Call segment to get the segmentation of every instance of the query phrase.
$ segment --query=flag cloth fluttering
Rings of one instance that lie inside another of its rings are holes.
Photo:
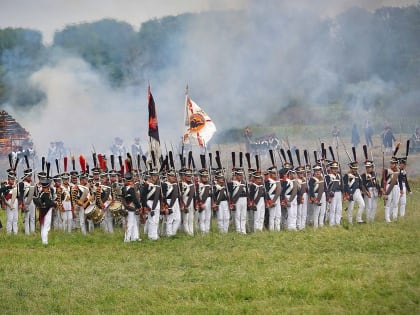
[[[183,144],[198,145],[202,147],[206,146],[216,131],[216,127],[209,116],[194,102],[189,97],[188,93],[186,93],[185,110],[185,119],[183,137]]]
[[[149,84],[148,89],[148,103],[149,119],[148,123],[149,127],[148,133],[149,137],[149,141],[150,151],[154,151],[157,158],[158,157],[159,158],[161,153],[160,148],[160,143],[158,125],[158,121],[156,108],[154,99]],[[152,165],[157,167],[159,165]],[[158,164],[158,160],[157,163],[155,164]]]

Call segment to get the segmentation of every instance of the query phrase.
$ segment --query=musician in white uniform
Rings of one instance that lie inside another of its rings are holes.
[[[7,215],[6,224],[6,233],[11,235],[12,231],[15,235],[18,233],[18,213],[19,215],[18,206],[18,188],[16,184],[16,174],[14,170],[8,169],[8,179],[6,183],[0,188],[0,193],[6,205],[6,217]]]
[[[24,170],[24,175],[22,179],[18,186],[19,196],[19,208],[23,210],[24,216],[24,226],[25,234],[28,235],[35,232],[35,217],[36,213],[35,209],[35,205],[33,202],[33,196],[34,198],[36,188],[34,183],[32,181],[32,169],[28,169]]]

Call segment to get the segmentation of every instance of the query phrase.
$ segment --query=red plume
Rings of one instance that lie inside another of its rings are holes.
[[[124,175],[124,165],[121,165],[121,169],[120,172],[122,178]]]
[[[64,160],[64,173],[67,173],[67,167],[68,159],[66,156],[62,159]]]
[[[106,170],[106,161],[105,161],[103,156],[102,154],[98,154],[97,159],[98,157],[99,165],[100,169],[104,171]]]
[[[84,156],[82,155],[79,156],[79,161],[81,169],[83,173],[86,173],[86,161]]]

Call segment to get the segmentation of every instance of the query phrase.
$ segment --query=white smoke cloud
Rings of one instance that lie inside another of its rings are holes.
[[[93,71],[88,64],[79,58],[67,56],[58,59],[57,63],[43,68],[32,75],[30,81],[47,95],[46,100],[39,106],[34,107],[30,113],[18,114],[19,121],[30,132],[40,154],[46,155],[50,141],[63,141],[66,148],[70,149],[75,154],[91,152],[93,145],[98,152],[109,153],[109,149],[113,142],[115,137],[119,136],[125,141],[125,145],[132,145],[134,137],[146,134],[147,112],[147,97],[146,92],[128,88],[123,90],[116,90],[110,87],[97,72]]]

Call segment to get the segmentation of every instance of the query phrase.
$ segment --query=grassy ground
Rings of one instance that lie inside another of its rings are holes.
[[[4,227],[0,232],[0,309],[3,314],[163,314],[420,314],[420,193],[420,181],[414,185],[415,194],[409,196],[407,216],[391,224],[384,223],[382,204],[377,215],[377,223],[348,226],[345,221],[342,227],[314,230],[310,228],[302,232],[265,232],[243,236],[231,232],[224,236],[214,232],[204,236],[188,237],[182,234],[173,239],[161,239],[155,242],[145,240],[139,243],[123,243],[123,232],[118,229],[114,235],[107,235],[98,230],[84,238],[76,232],[72,235],[51,231],[49,246],[41,246],[40,235],[24,236],[21,228],[18,236],[5,235]],[[5,225],[5,212],[1,211],[0,217]]]

